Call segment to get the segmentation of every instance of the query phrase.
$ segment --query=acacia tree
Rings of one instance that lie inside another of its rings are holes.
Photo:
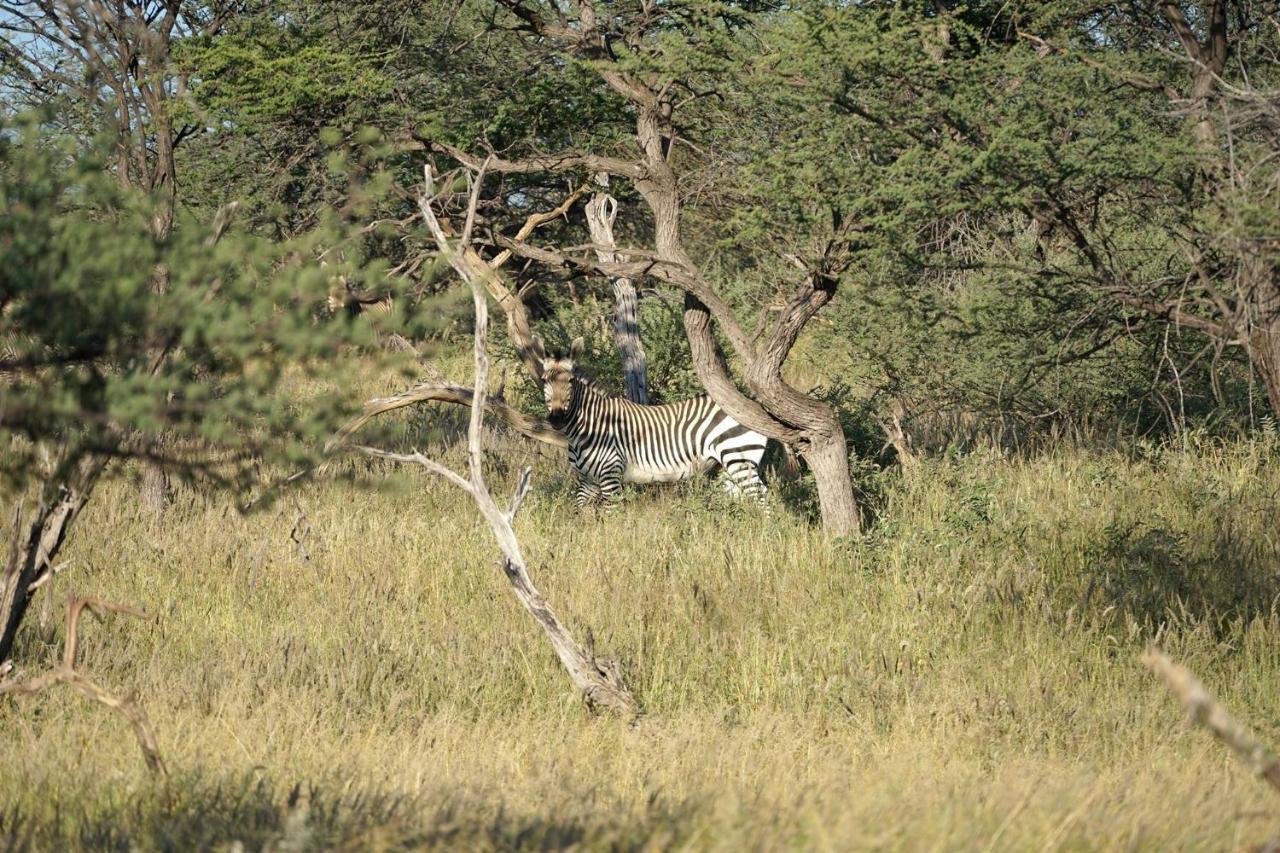
[[[682,224],[684,155],[693,148],[682,145],[684,109],[716,83],[712,65],[702,60],[734,51],[751,16],[720,4],[682,4],[670,7],[647,1],[600,5],[588,0],[572,0],[567,4],[529,0],[501,0],[506,14],[492,26],[514,32],[527,50],[542,56],[549,66],[588,69],[630,115],[634,135],[630,143],[516,156],[481,155],[428,134],[422,144],[478,172],[483,163],[489,173],[530,176],[569,172],[606,173],[627,182],[641,198],[652,222],[651,245],[618,247],[627,260],[601,260],[592,245],[578,251],[492,235],[495,246],[553,268],[582,270],[617,278],[650,278],[684,292],[684,326],[695,370],[709,394],[739,422],[793,447],[813,470],[825,529],[836,537],[856,531],[860,524],[851,484],[846,444],[840,420],[832,406],[791,386],[782,375],[784,363],[807,323],[830,301],[850,259],[846,248],[857,228],[840,220],[810,258],[792,257],[795,280],[774,320],[751,331],[686,246]],[[740,389],[718,344],[717,332],[727,341],[730,357],[736,361],[746,390]],[[533,340],[516,339],[520,352],[533,353]]]
[[[1098,217],[1098,201],[1050,184],[1031,209],[1046,241],[1058,235],[1078,262],[1078,271],[1055,269],[1054,274],[1075,274],[1090,286],[1140,315],[1204,333],[1216,348],[1239,347],[1262,379],[1273,415],[1280,412],[1280,221],[1274,199],[1280,182],[1280,77],[1275,73],[1280,51],[1280,20],[1275,2],[1212,0],[1181,2],[1166,0],[1153,4],[1066,5],[1065,9],[1018,34],[1036,47],[1041,61],[1065,66],[1067,73],[1100,75],[1129,103],[1128,114],[1168,114],[1170,121],[1151,123],[1165,137],[1136,140],[1137,146],[1172,152],[1159,171],[1144,174],[1109,168],[1120,192],[1141,202],[1153,215],[1168,259],[1161,270],[1144,269],[1128,262],[1111,210]]]
[[[313,322],[326,294],[327,272],[305,261],[318,245],[341,243],[339,230],[330,224],[294,241],[274,244],[232,228],[230,208],[212,223],[184,222],[163,240],[155,233],[156,200],[124,189],[102,160],[45,131],[46,123],[36,122],[0,129],[0,311],[0,479],[12,508],[5,516],[11,546],[0,569],[0,663],[9,656],[33,590],[50,579],[67,536],[109,465],[120,460],[142,460],[212,486],[241,490],[254,483],[263,464],[304,461],[353,407],[342,395],[307,406],[294,406],[278,389],[288,367],[300,374],[329,375],[344,326]],[[167,288],[153,288],[153,270],[167,269]]]
[[[827,103],[834,135],[854,141],[850,170],[863,176],[855,205],[873,228],[881,255],[866,263],[893,269],[900,298],[913,299],[945,271],[964,288],[981,275],[994,280],[1006,308],[1024,299],[1038,308],[1023,321],[1027,340],[1056,337],[1044,360],[1088,358],[1141,330],[1195,330],[1202,351],[1239,346],[1262,379],[1274,411],[1280,411],[1280,301],[1274,189],[1277,185],[1280,30],[1274,3],[1213,1],[1152,3],[840,4],[820,1],[796,6],[788,36],[814,58],[790,65],[797,89]],[[955,232],[991,250],[961,253]]]
[[[182,142],[203,129],[201,122],[182,123],[178,117],[191,114],[182,107],[189,77],[170,60],[175,45],[185,39],[215,36],[242,5],[238,0],[219,0],[209,3],[186,0],[144,0],[114,3],[55,0],[3,0],[0,5],[0,50],[6,82],[24,108],[54,107],[53,117],[65,128],[90,138],[104,132],[112,142],[111,172],[125,189],[145,194],[155,200],[149,225],[156,240],[166,240],[173,228],[177,198],[177,151]],[[153,509],[165,505],[168,490],[167,475],[156,463],[145,466],[143,498]],[[161,264],[153,270],[152,287],[160,292],[168,287],[168,269]]]

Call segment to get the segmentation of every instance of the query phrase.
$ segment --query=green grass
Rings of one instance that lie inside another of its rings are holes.
[[[536,464],[535,488],[517,525],[536,581],[580,639],[592,628],[600,652],[619,658],[646,714],[637,725],[588,715],[498,569],[494,542],[462,494],[420,471],[387,472],[381,490],[333,480],[302,486],[280,507],[242,518],[224,500],[188,493],[160,520],[141,514],[126,478],[106,483],[75,530],[66,554],[74,565],[57,587],[144,607],[156,618],[84,623],[82,667],[109,687],[137,695],[154,722],[172,777],[151,780],[124,720],[66,690],[0,702],[0,848],[302,849],[406,847],[648,849],[1240,849],[1280,837],[1280,800],[1203,731],[1188,730],[1172,700],[1136,658],[1153,636],[1264,738],[1280,744],[1280,536],[1276,529],[1277,449],[1264,443],[1149,453],[1139,459],[1069,450],[1024,462],[987,454],[931,462],[908,478],[886,476],[869,535],[833,545],[787,509],[726,506],[711,484],[637,493],[612,515],[573,512],[562,462],[549,453],[501,438],[494,454],[494,488],[509,489],[520,464]],[[29,674],[56,657],[61,639],[41,640],[33,615],[15,656]],[[383,479],[385,468],[360,461],[345,466]]]

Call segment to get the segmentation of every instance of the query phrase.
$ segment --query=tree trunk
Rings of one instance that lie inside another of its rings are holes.
[[[147,461],[143,463],[141,485],[140,484],[141,500],[144,508],[153,513],[160,513],[167,507],[171,499],[171,485],[169,476],[162,466],[154,462]]]
[[[631,401],[644,404],[649,402],[647,387],[647,358],[639,335],[638,316],[638,296],[633,280],[625,277],[617,277],[612,280],[615,305],[614,334],[622,364],[625,395]],[[589,229],[599,260],[604,263],[626,262],[629,258],[617,252],[613,229],[617,211],[617,202],[607,191],[609,177],[607,173],[596,173],[595,181],[601,188],[585,208]]]
[[[800,454],[814,474],[821,512],[823,528],[831,536],[836,537],[853,535],[860,531],[861,520],[854,497],[850,475],[847,449],[842,429],[837,425],[836,432],[832,435],[810,437],[806,446],[801,448]]]
[[[782,365],[801,329],[831,297],[835,283],[816,277],[794,294],[761,350],[738,328],[725,331],[743,361],[744,375],[754,397],[746,397],[733,383],[710,326],[711,308],[701,296],[686,288],[683,322],[695,370],[711,398],[737,421],[773,439],[793,445],[815,473],[824,531],[833,538],[858,532],[861,521],[853,494],[842,428],[832,407],[789,386],[781,377]],[[638,112],[637,127],[648,171],[635,185],[653,212],[655,246],[659,256],[686,269],[709,296],[713,294],[681,242],[678,182],[662,150],[662,118],[657,110],[642,107]],[[732,320],[731,313],[722,313],[717,320]]]
[[[1247,351],[1251,362],[1257,369],[1267,394],[1272,416],[1280,422],[1280,322],[1276,328],[1255,332],[1249,343]]]
[[[623,369],[625,396],[634,402],[648,405],[649,399],[647,387],[647,358],[639,335],[638,320],[638,295],[632,279],[618,278],[613,281],[615,305],[614,331]]]
[[[13,540],[3,576],[0,580],[0,663],[9,658],[17,632],[29,605],[33,585],[46,571],[52,571],[54,561],[77,514],[87,501],[91,487],[79,488],[61,488],[53,498],[47,501],[31,524],[24,539],[21,535],[20,513],[15,512]]]

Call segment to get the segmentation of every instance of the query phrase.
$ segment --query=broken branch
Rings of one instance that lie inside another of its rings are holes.
[[[1184,666],[1175,663],[1157,648],[1150,648],[1142,656],[1141,661],[1162,679],[1187,712],[1192,721],[1208,728],[1212,734],[1229,747],[1248,767],[1256,775],[1262,778],[1280,792],[1280,761],[1247,727],[1233,719],[1224,707],[1213,699],[1200,681]]]
[[[59,684],[69,684],[87,698],[118,712],[127,719],[133,728],[148,768],[153,773],[163,775],[167,772],[148,716],[140,706],[129,698],[114,695],[74,668],[78,646],[79,615],[86,609],[98,616],[111,612],[147,619],[147,614],[134,608],[89,597],[80,597],[68,603],[66,622],[66,636],[61,664],[45,674],[22,681],[7,681],[0,684],[0,695],[15,693],[34,694]]]

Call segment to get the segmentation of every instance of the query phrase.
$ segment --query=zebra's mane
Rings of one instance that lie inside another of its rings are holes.
[[[579,382],[592,392],[610,398],[620,396],[610,391],[592,376],[588,374],[580,367],[575,364],[573,372],[573,378],[575,382]]]

